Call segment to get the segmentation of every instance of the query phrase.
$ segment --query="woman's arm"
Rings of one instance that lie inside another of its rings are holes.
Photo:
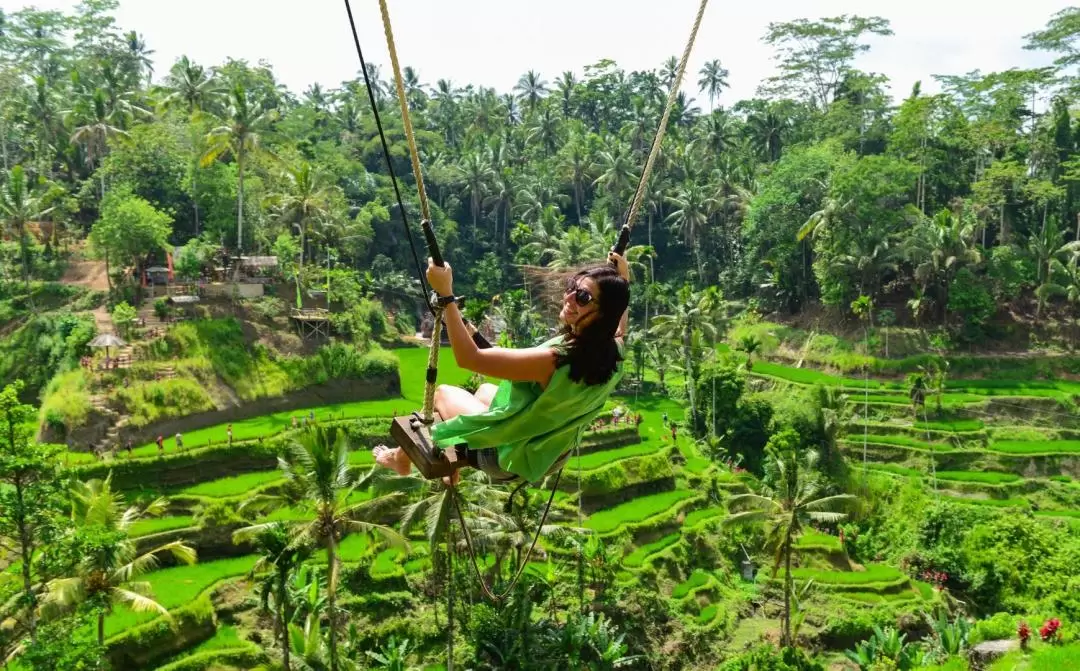
[[[556,356],[554,349],[547,347],[539,347],[520,349],[496,347],[481,350],[472,339],[464,323],[460,310],[456,304],[448,305],[444,312],[444,321],[456,362],[461,367],[483,375],[514,381],[532,381],[546,386],[555,370]]]
[[[513,381],[534,381],[546,386],[556,368],[556,352],[550,348],[509,349],[496,347],[480,349],[472,339],[457,305],[453,303],[445,308],[443,315],[452,350],[459,366],[480,374]],[[443,296],[453,295],[452,282],[452,271],[448,263],[439,268],[429,259],[427,277],[433,290]]]

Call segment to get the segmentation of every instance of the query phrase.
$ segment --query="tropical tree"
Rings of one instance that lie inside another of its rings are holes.
[[[38,564],[42,558],[37,552],[58,527],[61,499],[62,476],[58,462],[58,449],[34,442],[31,431],[35,417],[33,406],[22,404],[18,397],[24,386],[21,380],[0,389],[0,484],[0,533],[11,542],[21,564],[22,592],[18,600],[19,609],[26,614],[26,626],[32,638],[36,640],[38,596]]]
[[[838,506],[855,500],[855,496],[844,494],[820,496],[827,486],[827,480],[816,468],[818,457],[817,451],[808,450],[799,455],[799,435],[789,428],[770,439],[766,464],[766,482],[759,493],[736,495],[729,500],[729,508],[734,512],[725,520],[724,525],[764,525],[766,544],[774,553],[772,572],[774,577],[782,565],[784,570],[783,583],[784,603],[781,638],[781,645],[792,646],[791,611],[794,582],[792,572],[792,558],[796,541],[810,521],[833,523],[843,520],[847,515],[831,510]]]
[[[707,342],[714,342],[718,339],[719,327],[726,314],[726,304],[716,288],[712,287],[704,292],[694,292],[689,285],[684,285],[679,291],[671,314],[655,316],[649,334],[680,347],[685,371],[685,388],[691,411],[691,416],[698,417],[694,390],[696,383],[695,349],[701,347]]]
[[[40,197],[34,194],[22,166],[16,165],[11,169],[4,184],[0,190],[0,215],[6,228],[18,240],[22,265],[22,273],[24,282],[29,289],[30,265],[30,248],[26,225],[52,212],[53,208],[44,207]]]
[[[207,134],[207,147],[200,164],[205,167],[226,156],[233,156],[237,165],[237,232],[236,247],[238,256],[243,252],[244,172],[249,159],[257,155],[270,153],[263,148],[263,138],[269,132],[276,115],[276,111],[263,109],[251,97],[242,83],[236,83],[230,92],[229,105],[225,114],[215,118],[219,124]]]
[[[152,598],[150,584],[136,579],[155,569],[160,555],[168,553],[181,562],[190,564],[196,561],[195,550],[181,541],[170,542],[142,553],[138,553],[136,541],[130,537],[130,526],[143,517],[159,515],[165,511],[167,502],[160,497],[143,508],[135,506],[125,507],[124,495],[112,489],[111,475],[105,479],[76,483],[71,493],[73,530],[72,535],[73,555],[78,558],[71,576],[53,579],[48,582],[42,609],[68,609],[87,602],[97,610],[97,635],[99,645],[103,645],[105,636],[104,621],[118,603],[138,613],[150,612],[170,617],[167,609]]]
[[[305,544],[294,544],[288,526],[281,522],[255,529],[249,526],[234,533],[234,543],[253,539],[261,555],[251,571],[252,575],[263,574],[262,589],[262,601],[265,607],[272,598],[274,609],[274,620],[276,633],[280,638],[284,671],[290,671],[289,625],[293,608],[290,599],[290,582],[295,572],[310,554],[310,546]]]
[[[710,108],[714,105],[716,99],[729,84],[727,80],[729,73],[727,69],[722,67],[719,59],[714,59],[705,63],[699,73],[700,75],[698,82],[699,91],[706,94],[709,98]]]
[[[458,181],[461,186],[462,194],[469,198],[473,226],[477,227],[479,218],[482,214],[482,206],[485,199],[490,193],[496,174],[491,162],[491,158],[488,153],[474,152],[465,156],[458,166]]]
[[[521,76],[514,88],[519,94],[530,111],[534,110],[539,101],[549,93],[548,84],[536,71],[530,70]]]
[[[948,210],[942,210],[909,238],[905,252],[915,268],[914,278],[923,284],[925,291],[934,291],[939,297],[938,302],[942,310],[943,325],[947,323],[949,290],[956,273],[962,266],[977,264],[981,261],[981,254],[975,240],[976,223],[972,217],[957,216]]]
[[[284,176],[285,180],[281,191],[272,195],[270,201],[282,223],[295,225],[300,234],[300,254],[299,265],[303,267],[305,251],[310,254],[310,243],[309,226],[315,221],[329,217],[332,211],[332,200],[337,188],[326,183],[322,174],[306,161],[301,161],[298,166],[285,168]]]
[[[163,94],[161,104],[164,109],[182,109],[188,116],[190,122],[206,111],[216,112],[225,98],[218,81],[204,67],[190,61],[185,54],[172,67],[161,90]],[[191,181],[195,235],[198,236],[200,227],[199,212],[198,178],[199,160],[203,153],[201,139],[193,137],[192,142],[194,160],[191,170]],[[190,123],[192,130],[197,131],[198,125]]]
[[[338,639],[340,624],[336,606],[340,562],[337,553],[339,541],[350,533],[374,533],[391,544],[406,545],[404,538],[389,527],[372,521],[377,518],[384,501],[352,503],[350,499],[360,483],[348,463],[349,446],[347,434],[340,427],[315,425],[305,430],[288,445],[284,455],[279,458],[279,467],[292,491],[303,493],[300,504],[312,508],[314,516],[312,520],[286,522],[292,537],[291,545],[294,549],[309,544],[319,544],[327,551],[327,612],[329,623],[329,639],[328,652],[331,671],[338,670]],[[281,505],[286,501],[281,495],[254,497],[250,505]],[[279,523],[274,522],[248,527],[244,533],[255,535]]]
[[[688,182],[678,186],[674,194],[667,199],[675,209],[668,215],[668,219],[683,238],[684,244],[692,250],[699,273],[698,278],[699,285],[705,283],[703,263],[701,257],[699,240],[715,209],[716,203],[709,195],[705,187],[693,182]]]
[[[80,98],[71,114],[76,125],[71,135],[71,142],[83,146],[91,168],[99,166],[108,152],[108,142],[111,138],[126,136],[127,132],[122,128],[126,125],[128,113],[126,109],[117,105],[111,105],[105,91],[97,87],[90,96]],[[105,191],[104,172],[100,176],[100,197],[104,199]]]

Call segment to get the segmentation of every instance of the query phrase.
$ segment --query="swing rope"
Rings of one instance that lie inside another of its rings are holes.
[[[701,0],[691,33],[683,52],[677,71],[676,76],[670,88],[665,107],[633,199],[623,228],[632,229],[643,200],[648,181],[665,135],[671,112],[678,95],[680,87],[696,37],[703,19],[708,0]]]

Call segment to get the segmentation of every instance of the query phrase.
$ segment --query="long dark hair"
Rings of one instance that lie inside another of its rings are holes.
[[[621,319],[629,304],[629,283],[619,275],[615,268],[608,264],[580,271],[569,278],[568,283],[577,284],[584,277],[592,278],[599,287],[599,296],[594,298],[598,309],[595,318],[583,329],[575,333],[566,325],[561,332],[565,337],[566,348],[560,348],[556,361],[557,366],[570,365],[570,380],[590,385],[601,384],[609,381],[623,358],[620,354],[615,338]]]

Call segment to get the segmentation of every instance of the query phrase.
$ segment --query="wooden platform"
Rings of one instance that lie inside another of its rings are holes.
[[[301,309],[293,308],[290,314],[290,318],[296,326],[298,334],[305,339],[311,339],[320,337],[329,338],[330,314],[329,310],[318,308],[305,308]]]

